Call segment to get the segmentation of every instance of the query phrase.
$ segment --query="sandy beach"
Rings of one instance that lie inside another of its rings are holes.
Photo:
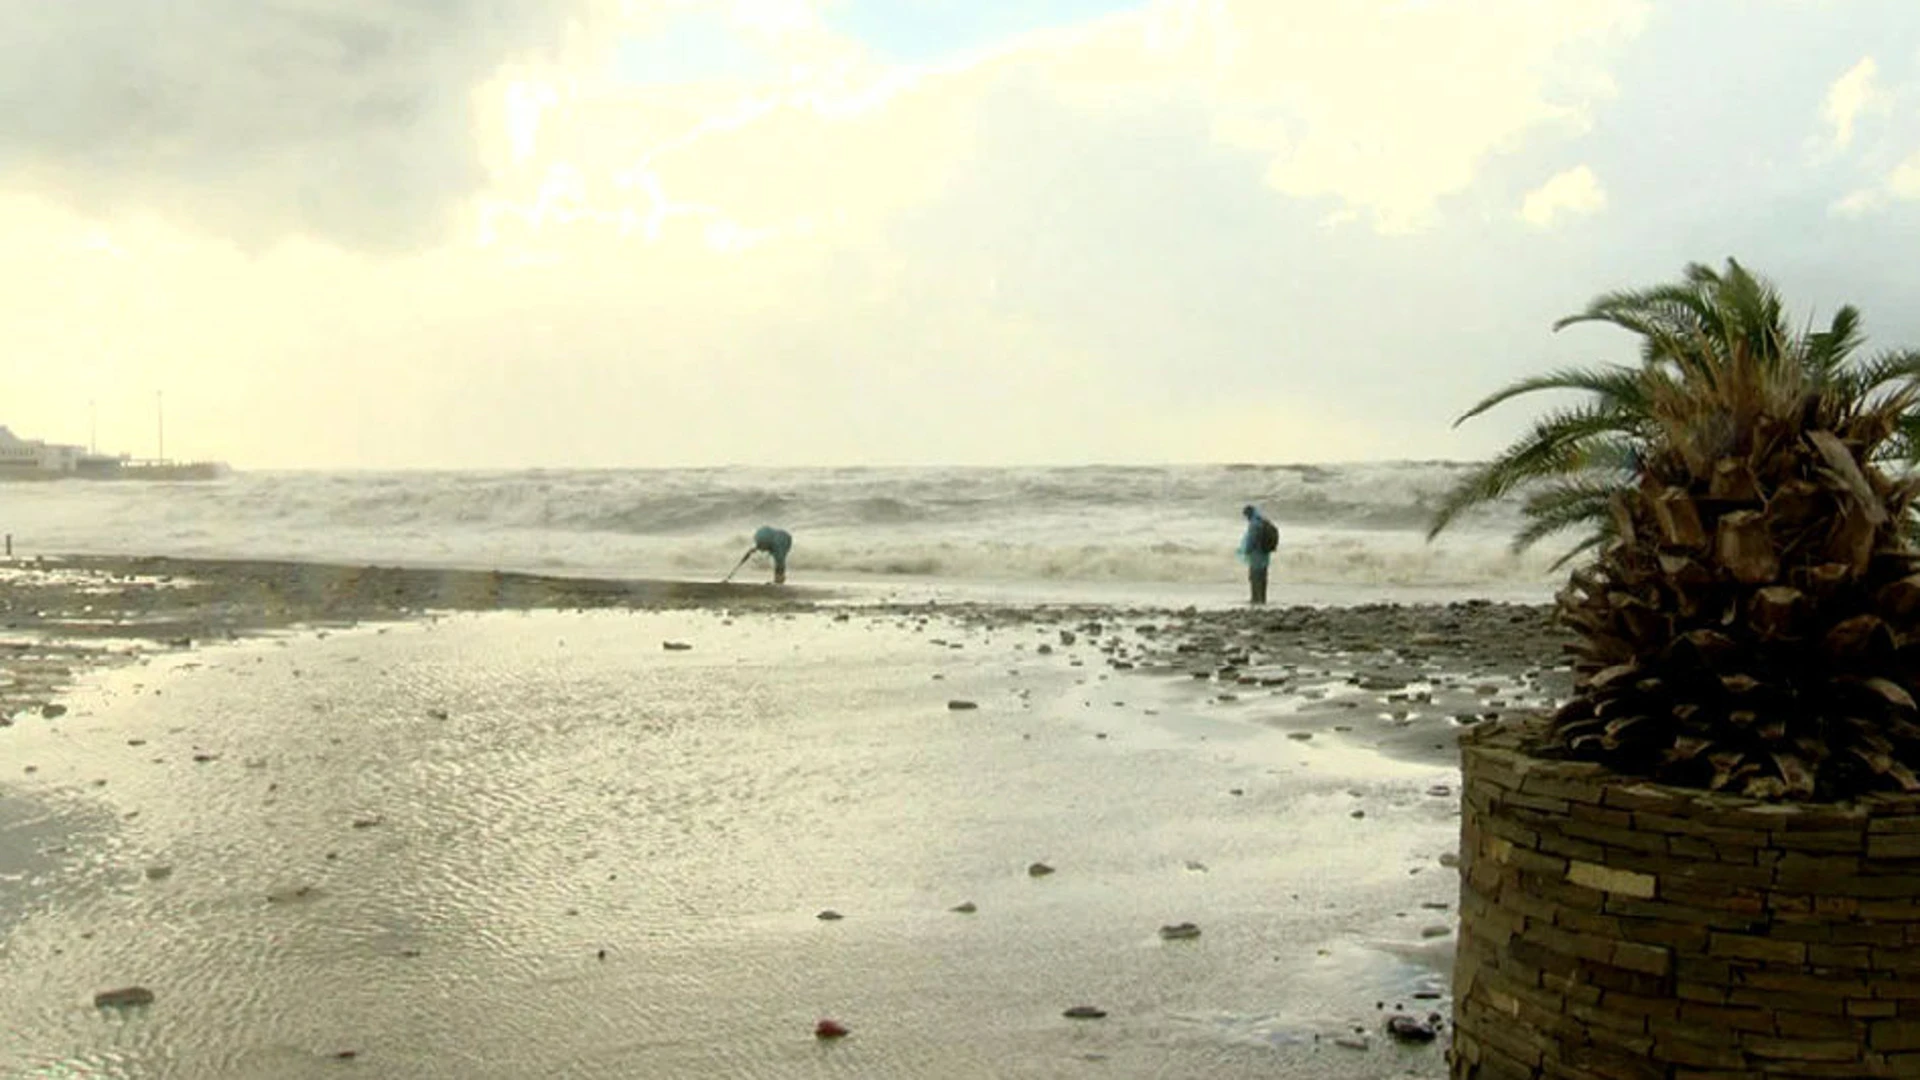
[[[1453,736],[1463,726],[1561,694],[1558,635],[1542,607],[1492,604],[1204,611],[1073,605],[875,605],[820,591],[253,562],[86,558],[6,566],[0,835],[0,1075],[375,1076],[1444,1076],[1440,1043],[1399,1045],[1383,1032],[1394,1012],[1446,1022],[1457,828]],[[135,984],[154,992],[151,1006],[97,1010],[94,993]],[[852,1031],[837,1042],[813,1038],[823,1017]]]

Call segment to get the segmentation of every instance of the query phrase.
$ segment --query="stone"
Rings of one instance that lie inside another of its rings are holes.
[[[976,913],[978,909],[976,904],[970,901],[966,901],[947,910],[955,913],[970,914]]]
[[[130,986],[122,988],[98,992],[94,997],[94,1005],[98,1008],[124,1008],[151,1005],[155,1000],[155,995],[151,990],[140,986]]]
[[[1043,862],[1033,862],[1028,868],[1028,872],[1031,877],[1041,877],[1050,875],[1056,872],[1054,868]]]
[[[1163,925],[1159,931],[1160,937],[1165,940],[1186,940],[1198,938],[1201,933],[1200,929],[1196,924],[1189,922],[1184,922],[1179,924]]]
[[[841,1038],[850,1034],[850,1030],[842,1024],[832,1019],[821,1019],[816,1025],[814,1032],[816,1038],[824,1040]]]
[[[1658,879],[1652,875],[1628,870],[1616,869],[1581,861],[1569,861],[1566,881],[1602,892],[1615,893],[1640,899],[1651,899],[1656,895]]]
[[[41,713],[44,718],[51,719],[57,718],[65,715],[68,711],[67,706],[56,703],[50,703],[42,706]]]
[[[979,708],[978,704],[974,701],[961,699],[953,699],[949,701],[947,706],[950,711],[962,711],[975,710]]]
[[[1421,1043],[1434,1041],[1437,1036],[1437,1032],[1431,1023],[1406,1014],[1396,1014],[1387,1019],[1385,1029],[1390,1036],[1399,1041]]]
[[[816,917],[819,921],[838,921],[844,918],[843,914],[831,909],[827,909],[819,912]]]
[[[155,865],[145,868],[145,877],[151,881],[158,881],[163,880],[171,876],[173,872],[173,867],[166,865]]]
[[[1108,1015],[1106,1011],[1090,1005],[1077,1005],[1064,1010],[1062,1015],[1067,1018],[1078,1019],[1099,1019],[1104,1018]]]
[[[665,651],[688,651],[692,649],[692,645],[690,643],[668,640],[670,641],[663,641],[662,646]]]

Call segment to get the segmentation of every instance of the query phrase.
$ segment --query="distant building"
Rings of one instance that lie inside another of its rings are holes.
[[[231,471],[224,463],[215,461],[177,462],[164,460],[136,461],[126,454],[112,456],[93,453],[80,446],[48,443],[42,440],[23,440],[0,424],[0,482],[12,480],[52,480],[69,478],[97,480],[195,481],[220,479]]]
[[[24,440],[14,435],[8,427],[0,424],[0,469],[9,474],[28,473],[69,474],[78,470],[87,453],[84,447],[48,443],[42,440]]]

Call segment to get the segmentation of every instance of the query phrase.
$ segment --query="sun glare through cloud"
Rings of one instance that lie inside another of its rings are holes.
[[[1457,346],[1496,376],[1540,350],[1531,333],[1585,288],[1557,280],[1575,246],[1606,281],[1636,274],[1632,237],[1670,235],[1669,218],[1703,206],[1659,177],[1720,167],[1711,138],[1633,140],[1692,107],[1654,59],[1736,10],[1728,1],[1681,13],[1637,0],[1488,0],[1487,4],[1268,4],[1244,0],[1053,0],[1028,6],[890,5],[870,0],[539,0],[496,22],[477,0],[355,0],[325,27],[223,0],[160,32],[79,24],[68,8],[36,8],[31,40],[124,50],[127,77],[198,120],[177,129],[119,130],[110,101],[37,59],[14,64],[0,85],[61,124],[0,127],[17,178],[0,205],[20,254],[7,325],[65,376],[34,381],[23,407],[68,417],[111,372],[169,372],[181,400],[247,401],[242,422],[216,439],[232,455],[258,461],[416,464],[505,461],[456,432],[495,427],[525,397],[448,396],[475,341],[500,349],[508,317],[550,328],[494,369],[524,392],[526,372],[658,364],[666,415],[645,440],[604,395],[560,401],[576,437],[531,433],[527,460],[630,463],[758,456],[751,433],[764,421],[825,460],[1018,460],[1474,455],[1496,436],[1453,432],[1427,403],[1448,394],[1439,376],[1394,367],[1421,322],[1504,291],[1514,316]],[[1817,208],[1807,221],[1866,227],[1920,196],[1910,65],[1897,19],[1871,41],[1823,23],[1816,7],[1766,0],[1769,15],[1741,25],[1757,57],[1801,51],[1810,79],[1774,79],[1763,92],[1782,120],[1773,152],[1744,137],[1739,152],[1805,161],[1752,194]],[[305,403],[339,397],[302,368],[311,347],[349,332],[407,370],[423,432],[305,420]],[[897,378],[953,347],[952,378],[1011,379],[1021,370],[1099,357],[1101,394],[1064,403],[1018,402],[993,434]],[[111,252],[128,273],[103,280],[85,311],[158,304],[181,315],[152,326],[108,319],[84,357],[53,328],[83,317],[81,301],[23,268],[60,246]],[[1252,396],[1297,419],[1223,440],[1184,422],[1130,430],[1121,418],[1152,403],[1197,417]],[[694,368],[727,365],[750,386],[805,371],[791,408],[705,411]],[[869,441],[826,419],[854,385],[879,414]],[[282,317],[240,320],[222,341],[194,335],[211,313],[249,304]],[[1404,317],[1381,321],[1368,305],[1385,280],[1407,297]],[[1789,214],[1728,217],[1723,240]],[[1805,247],[1820,229],[1781,226],[1775,244]],[[1365,380],[1328,378],[1327,357],[1366,372]],[[269,71],[255,59],[270,45],[288,58]],[[266,299],[298,290],[321,304]],[[1741,195],[1705,209],[1733,215]]]

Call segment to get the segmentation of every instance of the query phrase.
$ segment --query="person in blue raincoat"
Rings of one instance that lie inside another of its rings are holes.
[[[1269,566],[1272,552],[1277,545],[1277,528],[1264,518],[1254,506],[1248,505],[1242,509],[1247,525],[1237,553],[1247,565],[1251,604],[1266,604]]]
[[[774,584],[785,584],[786,562],[793,543],[791,535],[785,530],[763,525],[753,535],[753,546],[743,559],[757,552],[766,552],[772,557],[774,568]]]

